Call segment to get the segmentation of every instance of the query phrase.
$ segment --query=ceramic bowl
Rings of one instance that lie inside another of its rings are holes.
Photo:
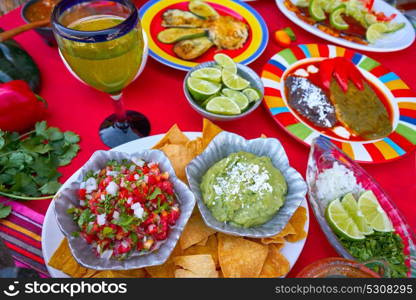
[[[282,145],[277,139],[271,138],[260,138],[247,140],[240,136],[229,132],[220,132],[211,142],[203,153],[190,162],[186,168],[187,178],[191,189],[195,195],[200,212],[206,224],[210,227],[216,230],[228,234],[256,238],[269,237],[278,234],[286,225],[293,214],[304,199],[307,191],[307,187],[305,182],[301,175],[293,168],[289,164],[288,158]],[[200,185],[203,176],[212,165],[231,154],[240,151],[248,152],[260,156],[266,156],[270,158],[274,167],[280,170],[286,180],[288,187],[288,192],[285,198],[284,204],[273,217],[267,222],[259,226],[247,228],[239,227],[223,222],[217,220],[203,201]]]
[[[187,74],[184,80],[183,87],[184,93],[188,102],[192,108],[204,117],[216,121],[230,121],[239,119],[244,117],[248,115],[254,111],[261,104],[264,93],[264,87],[262,82],[259,76],[250,68],[246,66],[241,64],[237,64],[237,73],[242,77],[250,82],[250,86],[256,89],[261,92],[261,99],[252,104],[247,110],[242,113],[238,115],[225,115],[217,114],[209,112],[204,109],[194,100],[192,96],[189,92],[186,83],[192,72],[202,68],[211,67],[217,64],[215,61],[210,61],[198,65],[191,69]]]

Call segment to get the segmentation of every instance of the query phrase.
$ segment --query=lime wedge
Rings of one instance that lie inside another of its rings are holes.
[[[206,106],[206,110],[213,113],[227,115],[234,115],[242,113],[238,105],[231,99],[227,97],[223,96],[219,96],[211,99]]]
[[[328,223],[335,232],[339,235],[348,239],[353,240],[361,240],[366,237],[362,233],[344,208],[339,199],[336,199],[329,204],[326,210],[325,216]]]
[[[245,94],[241,93],[243,92],[233,90],[226,88],[222,90],[223,95],[229,98],[235,102],[239,107],[241,111],[245,110],[248,106],[249,105],[249,101]]]
[[[380,205],[377,199],[372,191],[365,191],[360,197],[358,201],[358,206],[364,217],[367,223],[374,229],[378,231],[385,232],[390,232],[394,230],[390,220],[385,212]]]
[[[221,79],[222,73],[220,69],[211,67],[206,67],[208,68],[202,68],[192,72],[190,76],[196,78],[207,80],[214,82],[220,83],[221,81]]]
[[[342,16],[342,14],[345,14],[345,9],[346,11],[345,5],[341,5],[331,12],[330,17],[330,25],[339,30],[345,30],[349,28],[349,26],[344,20]]]
[[[205,109],[206,107],[206,106],[210,100],[216,97],[221,96],[221,93],[217,93],[213,95],[203,101],[200,105],[201,107]]]
[[[223,69],[222,74],[222,80],[225,86],[231,89],[236,90],[242,90],[246,88],[250,85],[250,82],[241,77],[233,72],[226,69]]]
[[[219,53],[214,56],[215,63],[216,61],[222,68],[226,69],[231,72],[235,74],[237,73],[237,66],[236,64],[231,57],[222,53]]]
[[[368,235],[373,233],[374,232],[372,228],[368,225],[362,213],[358,208],[358,204],[354,197],[351,193],[347,193],[343,198],[341,202],[343,207],[356,224],[358,228],[364,235]]]
[[[311,0],[310,3],[309,8],[309,12],[313,19],[314,19],[317,21],[322,21],[326,19],[326,15],[324,10],[321,4],[321,1],[319,0]]]
[[[187,86],[189,91],[196,101],[202,101],[218,92],[221,88],[221,84],[201,79],[193,77],[189,77],[187,81]]]
[[[247,88],[242,91],[246,96],[248,98],[249,102],[254,102],[260,100],[262,96],[260,92],[257,90],[253,88]]]
[[[384,23],[376,23],[369,26],[366,32],[366,40],[367,38],[368,42],[373,43],[383,36],[383,32],[384,34],[388,29],[386,24]]]
[[[405,28],[405,23],[387,23],[387,29],[386,33],[392,33],[397,31],[403,28],[404,26]]]

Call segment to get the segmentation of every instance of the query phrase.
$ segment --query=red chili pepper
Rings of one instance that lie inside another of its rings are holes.
[[[364,83],[365,79],[361,73],[358,69],[352,62],[348,61],[349,65],[350,65],[349,72],[349,77],[350,79],[359,90],[363,90],[364,88]]]
[[[377,21],[382,22],[388,22],[394,19],[397,15],[396,13],[395,15],[395,13],[387,17],[383,12],[374,12],[372,13],[376,16],[377,20]]]
[[[342,57],[335,57],[337,58],[327,59],[320,62],[319,73],[321,81],[323,85],[326,89],[329,89],[332,77],[334,77],[344,92],[346,92],[348,88],[348,82],[350,79],[358,89],[363,90],[365,80],[361,73],[351,61],[346,59]]]
[[[23,132],[33,127],[36,122],[43,119],[46,109],[46,102],[41,98],[35,94],[33,92],[25,81],[19,80],[15,80],[0,85],[0,129],[7,131],[14,131]]]
[[[327,59],[320,62],[319,71],[320,78],[323,85],[326,89],[329,89],[331,80],[335,66],[335,60],[333,59]]]
[[[343,58],[335,58],[335,69],[333,74],[338,83],[344,92],[346,92],[348,88],[349,70],[348,66]]]

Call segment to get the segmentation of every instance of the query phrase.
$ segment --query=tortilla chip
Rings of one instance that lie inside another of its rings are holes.
[[[203,129],[202,133],[203,147],[205,149],[214,137],[218,134],[223,131],[222,129],[207,119],[204,118],[203,123]]]
[[[187,148],[189,153],[192,154],[192,159],[202,153],[205,147],[204,147],[202,138],[197,138],[195,139],[190,141],[186,144],[186,148]]]
[[[56,269],[60,270],[61,266],[67,261],[71,258],[71,253],[70,251],[68,242],[66,238],[64,238],[61,242],[59,246],[55,251],[48,263],[48,265]]]
[[[218,233],[218,242],[219,246],[218,249],[219,261],[224,277],[258,277],[262,269],[265,260],[268,254],[268,247],[259,243],[237,237]]]
[[[116,271],[110,270],[100,271],[93,275],[91,278],[144,278],[146,275],[146,271],[143,269],[134,269],[132,270],[126,270]]]
[[[279,236],[272,236],[274,237],[265,238],[261,238],[261,243],[265,245],[274,244],[284,244],[286,241],[283,237]]]
[[[190,247],[183,251],[183,255],[187,255],[207,254],[211,255],[215,263],[216,267],[219,267],[218,252],[218,244],[217,239],[215,234],[214,234],[210,236],[209,237],[205,245],[203,246],[196,244]]]
[[[260,277],[269,278],[274,278],[283,276],[287,274],[290,268],[290,264],[283,254],[279,250],[275,245],[271,244],[273,245],[269,245],[268,254],[260,274]]]
[[[306,238],[307,234],[304,230],[304,226],[307,219],[306,211],[305,207],[300,206],[295,212],[289,221],[295,231],[295,234],[290,234],[285,237],[288,242],[296,242],[305,238]]]
[[[177,177],[182,181],[187,182],[185,168],[189,162],[196,156],[186,148],[186,145],[180,144],[167,144],[158,149],[163,151],[170,161],[175,171]]]
[[[197,243],[196,246],[205,246],[208,240],[208,237],[205,238],[205,239],[200,242]]]
[[[270,237],[266,238],[262,238],[261,241],[262,243],[267,245],[270,244],[283,244],[286,242],[285,241],[284,237],[290,234],[296,234],[296,232],[293,226],[292,226],[289,221],[288,223],[277,235]]]
[[[195,151],[202,151],[201,146],[202,142],[190,141],[182,132],[176,124],[175,124],[155,146],[153,146],[153,149],[158,149],[164,152],[169,159],[175,171],[177,177],[183,181],[187,182],[186,178],[185,169],[186,165],[196,156]]]
[[[174,257],[182,255],[182,251],[178,243],[172,252],[170,256],[166,262],[164,263],[165,264],[148,267],[145,268],[152,278],[174,278],[175,276],[175,264],[173,261]]]
[[[79,265],[73,257],[71,253],[67,239],[66,238],[62,240],[60,245],[53,255],[48,264],[52,267],[65,273],[71,277],[78,278],[84,277],[85,275],[89,277],[93,274],[91,273],[96,271],[88,269]]]
[[[189,247],[198,243],[202,241],[206,238],[215,233],[215,231],[207,226],[202,219],[199,213],[194,213],[191,217],[185,227],[179,240],[180,245],[182,250],[189,248]]]
[[[164,146],[168,144],[181,144],[185,145],[189,140],[186,136],[179,128],[177,124],[174,124],[169,130],[161,140],[154,146],[153,145],[153,149],[160,149]]]
[[[173,259],[176,266],[182,268],[175,270],[175,277],[178,278],[192,277],[209,278],[218,278],[218,273],[216,270],[214,261],[210,255],[187,255],[185,256],[178,256]]]

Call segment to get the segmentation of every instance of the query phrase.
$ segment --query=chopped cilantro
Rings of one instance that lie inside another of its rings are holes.
[[[376,259],[385,260],[391,268],[389,276],[393,278],[400,278],[405,277],[408,269],[405,264],[405,260],[406,258],[403,252],[404,245],[400,236],[393,232],[376,232],[361,240],[353,241],[340,237],[339,239],[343,245],[350,253],[354,257],[363,262]]]
[[[78,220],[78,225],[81,229],[84,224],[88,224],[90,222],[94,220],[95,216],[95,215],[92,214],[90,209],[88,208],[81,213],[81,214]]]
[[[162,192],[160,188],[158,187],[156,187],[152,193],[152,194],[147,197],[148,200],[152,200],[156,198],[158,195],[162,194]]]

